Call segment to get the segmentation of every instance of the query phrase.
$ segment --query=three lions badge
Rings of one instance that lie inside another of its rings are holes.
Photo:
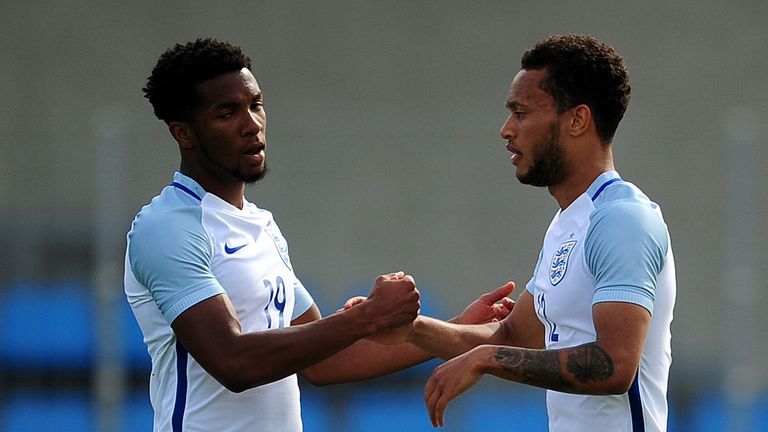
[[[549,270],[549,277],[551,285],[554,286],[558,284],[565,276],[567,269],[569,258],[577,242],[576,240],[570,240],[561,244],[560,246],[553,255]]]

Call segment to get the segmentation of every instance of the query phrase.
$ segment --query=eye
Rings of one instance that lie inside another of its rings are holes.
[[[519,111],[515,111],[512,113],[518,120],[522,120],[525,116],[525,112],[520,111],[518,110]]]
[[[258,111],[262,109],[264,105],[264,102],[260,100],[259,101],[255,101],[251,103],[251,109],[255,111]]]
[[[234,114],[234,112],[232,111],[224,111],[226,112],[219,113],[217,116],[217,118],[222,119],[226,119],[231,118]]]

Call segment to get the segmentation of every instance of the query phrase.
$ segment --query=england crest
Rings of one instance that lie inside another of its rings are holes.
[[[264,228],[264,232],[266,232],[271,238],[276,247],[279,254],[289,270],[293,271],[288,253],[288,247],[286,241],[275,224],[270,220]]]
[[[561,244],[554,254],[550,265],[549,274],[550,283],[554,286],[558,284],[564,277],[567,270],[569,258],[577,242],[576,240],[570,240]]]

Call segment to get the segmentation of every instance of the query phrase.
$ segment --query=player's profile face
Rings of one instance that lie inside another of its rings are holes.
[[[252,183],[261,179],[266,173],[265,135],[266,127],[266,116],[263,104],[263,98],[259,85],[250,70],[244,68],[237,72],[223,74],[201,83],[196,87],[200,101],[192,123],[192,127],[196,140],[199,161],[204,169],[223,180],[230,180]]]
[[[514,78],[507,97],[506,104],[511,113],[500,130],[501,138],[507,142],[506,148],[512,153],[511,162],[516,168],[516,176],[521,183],[536,186],[551,186],[559,183],[567,176],[563,150],[560,144],[560,134],[559,117],[554,99],[542,89],[542,80],[546,78],[547,70],[540,70],[521,70]]]

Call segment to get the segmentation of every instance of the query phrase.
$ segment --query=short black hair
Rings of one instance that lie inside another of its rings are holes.
[[[176,45],[162,54],[142,90],[153,107],[156,117],[168,123],[172,121],[189,121],[199,101],[199,97],[195,88],[197,84],[222,74],[239,71],[244,68],[251,69],[251,59],[243,53],[239,47],[211,38],[199,38],[194,41]]]
[[[521,67],[526,70],[546,69],[548,73],[541,88],[553,97],[560,113],[580,104],[586,104],[592,111],[598,135],[604,143],[610,143],[629,103],[631,87],[627,70],[623,60],[612,47],[589,35],[566,34],[550,36],[524,53],[521,60]]]

